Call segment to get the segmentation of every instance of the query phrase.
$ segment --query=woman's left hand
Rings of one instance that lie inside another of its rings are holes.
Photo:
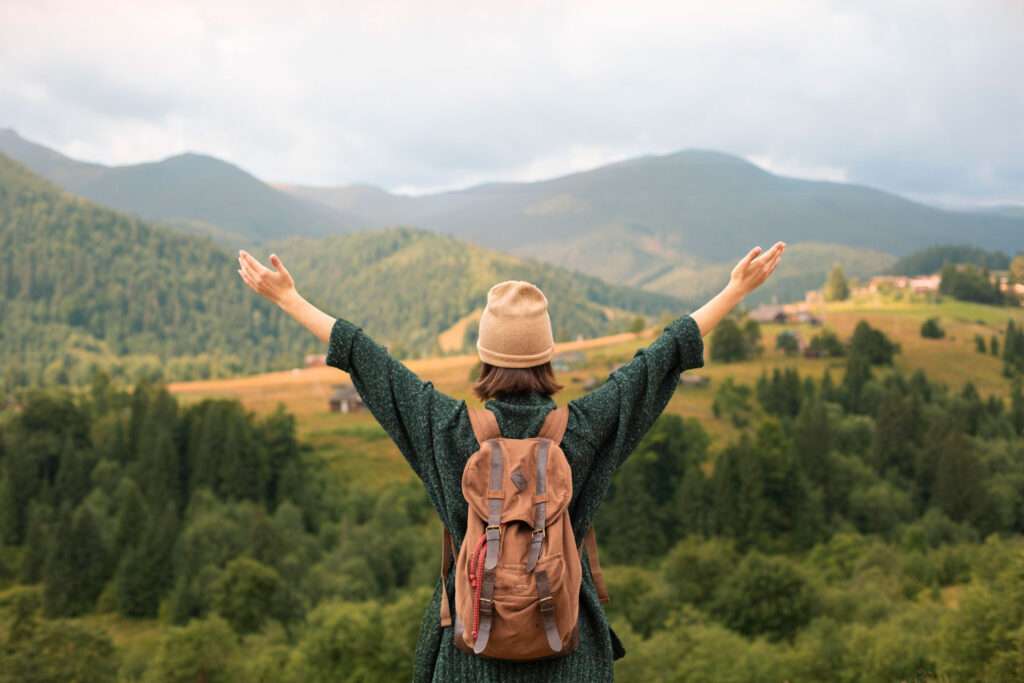
[[[240,250],[238,259],[240,267],[238,272],[243,280],[253,291],[279,306],[298,296],[294,280],[279,257],[275,254],[271,254],[270,260],[276,271],[266,267],[245,250]]]

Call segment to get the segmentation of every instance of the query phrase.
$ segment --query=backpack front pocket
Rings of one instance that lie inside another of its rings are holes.
[[[527,660],[563,654],[570,643],[578,616],[578,601],[566,600],[562,584],[565,580],[565,561],[561,554],[542,559],[533,572],[527,572],[522,564],[499,565],[497,568],[490,639],[484,652],[485,656],[506,659]]]

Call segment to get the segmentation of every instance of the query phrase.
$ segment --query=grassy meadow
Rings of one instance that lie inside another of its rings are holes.
[[[896,299],[891,295],[861,295],[846,301],[818,304],[813,310],[827,327],[846,340],[859,320],[866,320],[902,346],[893,367],[908,374],[920,368],[933,380],[957,388],[970,379],[983,396],[1008,394],[1009,385],[1002,375],[1002,359],[975,351],[975,335],[1002,337],[1009,317],[1024,323],[1024,310],[963,302],[947,297],[938,302],[922,297]],[[371,487],[414,476],[395,447],[367,409],[348,414],[329,413],[326,403],[334,385],[350,382],[344,372],[332,367],[312,367],[226,380],[169,383],[168,388],[184,404],[210,397],[237,398],[247,409],[259,413],[272,411],[280,401],[298,419],[298,436],[329,462],[335,470],[348,479]],[[841,378],[846,359],[790,357],[775,348],[775,337],[783,330],[791,330],[807,340],[821,328],[807,324],[761,324],[764,353],[754,360],[724,364],[710,362],[710,339],[705,339],[705,367],[689,372],[709,377],[711,384],[701,388],[680,386],[665,412],[699,419],[712,437],[712,451],[734,438],[738,431],[728,420],[715,418],[711,410],[717,384],[731,376],[737,383],[753,385],[761,374],[776,368],[794,368],[803,376],[821,377],[830,368],[835,381]],[[579,350],[586,354],[584,366],[556,374],[565,387],[554,399],[561,405],[585,393],[581,386],[588,377],[604,379],[616,364],[625,362],[654,339],[661,328],[656,326],[637,332],[557,344],[556,352]],[[477,361],[475,354],[405,361],[409,368],[447,394],[479,405],[471,390],[470,372]],[[947,333],[943,339],[925,339],[919,334],[922,322],[936,316]],[[295,334],[306,334],[297,327]]]

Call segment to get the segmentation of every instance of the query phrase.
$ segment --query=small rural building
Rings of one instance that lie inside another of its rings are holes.
[[[801,310],[796,312],[792,315],[791,322],[798,323],[808,324],[813,326],[817,326],[821,324],[821,320],[809,311]]]
[[[314,367],[325,366],[326,362],[326,354],[307,354],[304,359],[304,367]]]
[[[329,408],[330,412],[350,413],[362,409],[363,405],[363,400],[353,385],[337,385],[329,400]]]
[[[605,381],[592,376],[585,379],[582,384],[582,388],[586,391],[590,391],[594,389],[602,384]]]
[[[910,279],[908,276],[896,275],[881,275],[870,278],[865,289],[870,293],[877,293],[885,289],[903,289],[909,286]]]
[[[551,361],[553,370],[558,371],[567,371],[582,367],[585,363],[585,356],[583,352],[579,351],[568,351],[555,354]]]
[[[680,386],[683,387],[687,386],[700,388],[710,385],[710,378],[704,375],[683,372],[680,378]]]
[[[912,292],[917,293],[931,293],[938,292],[941,282],[941,276],[937,274],[911,278],[909,285]]]
[[[785,309],[782,305],[761,305],[749,313],[749,318],[754,320],[759,323],[788,323],[789,317]]]

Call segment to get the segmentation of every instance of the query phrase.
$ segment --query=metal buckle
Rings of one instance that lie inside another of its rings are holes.
[[[486,598],[481,596],[479,600],[480,600],[480,609],[481,613],[487,614],[491,614],[493,610],[493,599]]]
[[[536,528],[532,530],[532,535],[534,536],[541,535],[541,536],[545,535],[545,528],[541,527],[543,528]]]
[[[544,613],[552,612],[554,609],[553,604],[553,600],[552,596],[548,595],[540,598],[538,603],[540,611]]]

